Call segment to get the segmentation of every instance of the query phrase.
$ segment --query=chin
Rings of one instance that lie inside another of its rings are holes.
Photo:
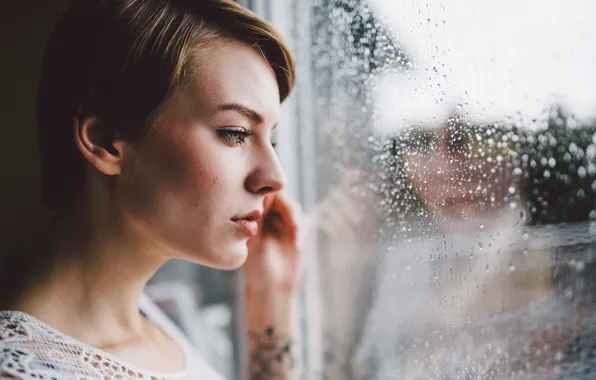
[[[226,270],[234,270],[240,268],[246,260],[248,255],[248,250],[246,241],[238,242],[239,243],[230,244],[226,247],[217,247],[220,249],[211,252],[207,255],[202,254],[200,255],[193,255],[191,261],[201,265],[217,269]]]

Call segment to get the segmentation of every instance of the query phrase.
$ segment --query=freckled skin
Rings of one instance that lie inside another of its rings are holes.
[[[253,49],[235,42],[219,42],[202,55],[210,57],[200,62],[199,77],[193,84],[173,95],[152,130],[140,141],[127,143],[123,156],[122,174],[116,180],[116,198],[127,217],[143,231],[174,250],[178,257],[213,267],[230,269],[240,266],[246,259],[248,238],[240,232],[230,218],[263,208],[263,201],[268,192],[279,190],[285,179],[270,141],[273,127],[277,121],[279,110],[279,91],[273,72],[261,55]],[[232,146],[217,134],[218,127],[249,127],[254,133],[242,145]],[[251,108],[263,116],[263,123],[259,124],[234,111],[217,111],[218,106],[224,103],[238,103]]]

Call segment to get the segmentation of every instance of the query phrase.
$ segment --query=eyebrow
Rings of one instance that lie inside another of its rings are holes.
[[[245,116],[251,120],[256,123],[263,123],[264,119],[259,113],[252,109],[237,103],[227,103],[221,105],[217,107],[218,110],[223,111],[234,111],[239,113]]]

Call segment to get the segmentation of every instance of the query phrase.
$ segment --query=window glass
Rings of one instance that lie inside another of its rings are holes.
[[[310,60],[298,64],[309,67],[314,159],[303,163],[316,172],[317,203],[311,211],[319,230],[317,258],[321,301],[320,309],[324,347],[323,376],[329,379],[587,379],[596,378],[596,315],[594,308],[596,279],[596,31],[591,24],[596,15],[596,4],[590,1],[539,0],[478,2],[473,0],[445,1],[311,0],[307,10],[311,32],[304,36],[297,32],[298,46],[309,46]]]

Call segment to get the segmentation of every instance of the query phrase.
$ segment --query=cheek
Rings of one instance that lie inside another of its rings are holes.
[[[427,202],[432,202],[436,192],[440,191],[435,180],[435,178],[432,174],[432,170],[429,165],[429,161],[423,159],[417,158],[408,160],[410,168],[408,174],[408,178],[414,187],[415,191]]]
[[[135,214],[145,217],[166,219],[171,218],[179,219],[190,210],[203,209],[207,200],[211,197],[219,181],[218,169],[209,154],[209,147],[204,144],[191,144],[163,139],[165,140],[154,142],[132,152],[124,163],[123,172],[120,179],[120,190],[125,206],[131,207]]]
[[[153,156],[152,170],[168,189],[168,192],[178,192],[182,194],[189,192],[202,193],[208,193],[211,187],[219,182],[219,175],[220,169],[216,159],[218,155],[217,148],[213,142],[209,141],[208,136],[204,136],[196,139],[194,135],[189,137],[176,140],[167,140],[162,142],[156,150],[159,154]]]

